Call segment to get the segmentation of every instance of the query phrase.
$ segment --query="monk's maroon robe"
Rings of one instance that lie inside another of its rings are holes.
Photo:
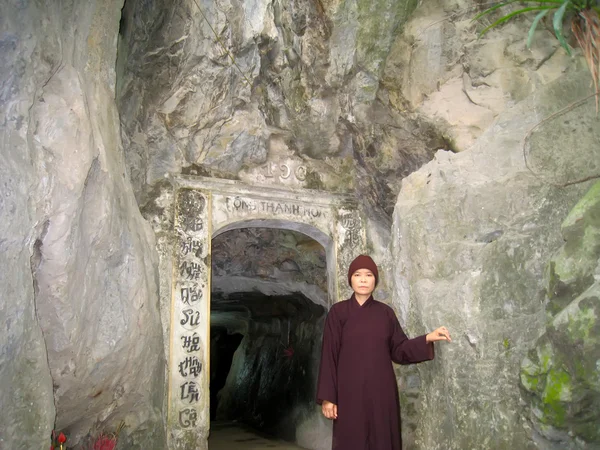
[[[399,403],[397,386],[392,361],[402,364],[411,364],[433,359],[434,355],[433,344],[427,344],[425,335],[409,340],[401,328],[393,309],[371,297],[361,306],[352,295],[351,299],[334,304],[327,316],[324,330],[320,370],[317,388],[317,402],[329,401],[338,405],[338,416],[333,425],[333,450],[401,450]]]

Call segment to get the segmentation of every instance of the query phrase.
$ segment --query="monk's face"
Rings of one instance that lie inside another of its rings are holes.
[[[366,269],[360,269],[353,273],[351,280],[351,286],[353,290],[356,294],[365,295],[370,295],[373,291],[375,287],[375,282],[376,280],[374,274],[370,270]]]

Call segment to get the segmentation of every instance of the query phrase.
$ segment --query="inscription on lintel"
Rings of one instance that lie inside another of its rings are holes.
[[[237,197],[226,197],[226,207],[229,212],[251,212],[255,213],[282,214],[303,217],[318,218],[324,215],[324,211],[320,207],[288,202],[282,202],[250,199]]]

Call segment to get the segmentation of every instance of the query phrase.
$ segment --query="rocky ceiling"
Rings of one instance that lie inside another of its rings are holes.
[[[419,115],[407,112],[398,95],[404,74],[392,67],[382,83],[386,62],[395,37],[415,5],[412,1],[382,1],[374,5],[307,0],[238,2],[228,0],[167,2],[127,0],[123,8],[117,66],[117,92],[128,170],[139,202],[143,205],[155,195],[151,188],[166,176],[183,172],[255,182],[258,169],[269,161],[290,161],[307,166],[307,175],[301,181],[302,186],[333,191],[359,191],[366,202],[389,218],[400,186],[401,179],[431,159],[436,149],[453,147],[444,132]]]
[[[217,236],[212,241],[212,263],[213,277],[233,277],[238,276],[256,278],[275,282],[282,281],[306,282],[318,286],[326,292],[327,288],[326,257],[324,248],[317,242],[304,234],[290,230],[267,228],[244,228],[228,231]]]

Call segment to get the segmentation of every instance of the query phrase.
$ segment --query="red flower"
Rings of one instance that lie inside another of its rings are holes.
[[[100,435],[95,442],[93,448],[95,450],[114,450],[116,446],[117,442],[116,437]]]
[[[61,432],[58,437],[57,439],[60,444],[64,444],[65,443],[67,439],[63,432]]]

